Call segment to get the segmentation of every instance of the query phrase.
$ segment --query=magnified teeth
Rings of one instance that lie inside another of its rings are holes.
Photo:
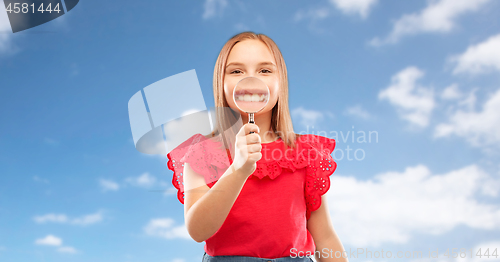
[[[260,100],[260,96],[257,94],[253,94],[251,99],[253,99],[250,101],[255,102],[259,102]]]
[[[247,95],[238,95],[234,98],[236,98],[236,101],[256,102],[262,102],[266,100],[267,99],[267,95],[249,94],[245,94]]]
[[[244,96],[243,100],[248,102],[252,101],[252,96],[248,94],[244,95]]]

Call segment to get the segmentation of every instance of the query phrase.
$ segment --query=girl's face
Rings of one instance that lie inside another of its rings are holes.
[[[244,116],[248,115],[240,110],[239,110],[235,103],[233,96],[233,91],[238,81],[246,77],[252,76],[260,79],[268,86],[270,93],[269,101],[263,110],[255,113],[255,117],[261,114],[271,111],[276,104],[278,99],[279,85],[279,75],[277,71],[276,63],[274,58],[267,46],[259,40],[249,39],[236,43],[229,54],[224,74],[224,94],[227,102],[232,109],[240,112]]]

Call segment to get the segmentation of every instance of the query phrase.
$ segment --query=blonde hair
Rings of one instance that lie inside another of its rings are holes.
[[[275,60],[279,76],[279,90],[277,104],[272,108],[271,127],[271,131],[280,136],[283,141],[288,147],[295,148],[295,142],[299,135],[294,132],[288,105],[288,84],[287,71],[284,59],[276,43],[270,38],[263,34],[256,34],[253,32],[247,31],[235,35],[227,41],[220,52],[215,65],[213,81],[213,88],[216,112],[217,108],[230,108],[227,102],[224,98],[224,88],[223,84],[225,68],[229,54],[236,43],[249,39],[260,40],[268,47]],[[232,126],[229,124],[234,122],[235,115],[231,116],[223,113],[227,111],[222,110],[216,113],[217,125],[216,129],[212,134],[213,137],[218,130],[228,130],[224,127]]]

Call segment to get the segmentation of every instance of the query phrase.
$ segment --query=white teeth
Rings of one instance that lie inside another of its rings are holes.
[[[253,94],[251,98],[251,101],[254,102],[259,102],[260,100],[260,96],[257,94]]]
[[[252,96],[248,94],[244,95],[244,96],[243,100],[248,102],[252,101]]]
[[[256,102],[262,102],[266,100],[267,98],[267,96],[265,95],[260,95],[256,94],[250,95],[251,94],[248,94],[244,95],[240,95],[236,96],[236,101]]]

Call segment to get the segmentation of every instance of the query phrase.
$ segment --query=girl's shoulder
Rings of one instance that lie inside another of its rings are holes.
[[[199,133],[197,133],[186,140],[167,154],[167,167],[173,172],[172,185],[178,190],[177,195],[180,202],[184,204],[184,176],[183,172],[185,163],[189,163],[190,168],[198,174],[203,176],[207,185],[211,188],[223,173],[222,170],[226,170],[230,164],[230,158],[228,158],[228,152],[222,145],[217,137],[206,136]]]

